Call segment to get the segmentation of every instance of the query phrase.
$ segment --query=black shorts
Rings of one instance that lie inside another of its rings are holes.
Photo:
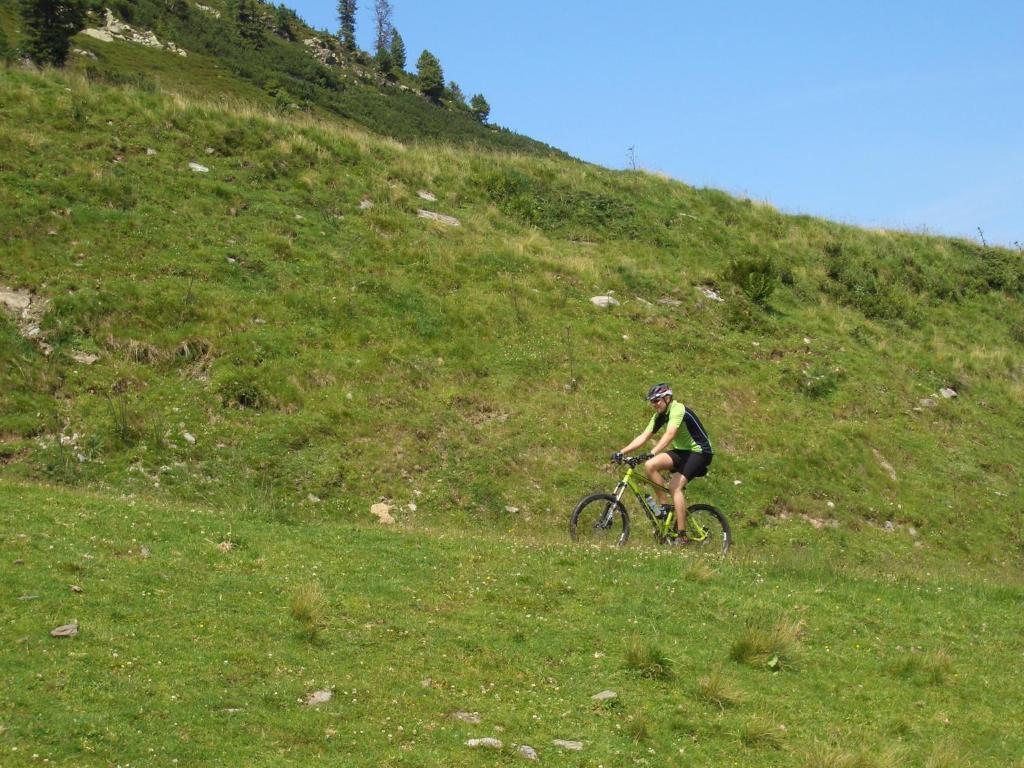
[[[697,477],[706,476],[714,454],[708,454],[674,449],[667,452],[673,461],[673,472],[683,475],[689,481]]]

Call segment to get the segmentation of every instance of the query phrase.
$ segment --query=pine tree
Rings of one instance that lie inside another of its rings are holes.
[[[84,27],[85,19],[85,0],[21,0],[21,12],[25,22],[26,44],[26,51],[31,59],[38,64],[61,66],[66,62],[70,49],[70,38]]]
[[[391,42],[392,30],[392,7],[389,0],[375,0],[376,34],[376,38],[374,50],[376,56],[380,57],[382,52],[389,52]]]
[[[15,56],[15,52],[13,48],[10,44],[5,31],[2,25],[0,25],[0,64],[6,66],[11,64],[14,60]]]
[[[391,40],[390,51],[393,66],[400,71],[404,71],[406,66],[406,50],[404,42],[399,34],[397,29],[393,27]]]
[[[379,49],[375,55],[374,60],[379,71],[389,79],[393,70],[393,60],[389,50],[385,48],[386,49]]]
[[[235,19],[239,36],[254,47],[259,48],[264,44],[262,21],[255,0],[238,0],[235,9]]]
[[[276,9],[274,23],[274,32],[281,37],[293,42],[296,38],[296,31],[299,19],[295,11],[285,5],[281,5]]]
[[[339,36],[344,47],[350,52],[356,50],[355,31],[355,20],[357,5],[357,0],[339,0],[338,5],[338,10],[340,25],[340,29]]]
[[[417,62],[417,77],[421,92],[435,103],[439,103],[444,93],[444,80],[442,68],[437,58],[427,50],[423,50]]]
[[[452,100],[456,105],[466,107],[466,98],[459,85],[454,81],[450,81],[448,85],[448,91]]]
[[[475,117],[482,123],[486,123],[490,112],[490,105],[482,94],[475,94],[470,101],[470,108]]]

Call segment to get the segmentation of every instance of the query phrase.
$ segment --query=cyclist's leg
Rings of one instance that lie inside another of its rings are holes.
[[[661,488],[666,482],[662,473],[667,472],[671,472],[673,468],[673,461],[671,457],[668,453],[659,453],[644,463],[644,470],[647,478],[658,486],[654,492],[659,503],[668,503],[667,498]]]
[[[676,519],[677,532],[681,534],[685,531],[686,521],[686,507],[684,489],[690,480],[707,474],[707,468],[710,463],[711,455],[696,452],[677,450],[669,451],[673,464],[673,473],[670,483],[670,489],[672,493]]]
[[[675,521],[677,534],[682,535],[685,530],[686,520],[686,507],[684,489],[688,481],[686,476],[675,471],[671,476],[669,485],[672,496],[672,501],[675,514]]]

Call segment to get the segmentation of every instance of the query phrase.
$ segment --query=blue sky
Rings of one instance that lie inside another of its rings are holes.
[[[770,203],[786,212],[812,214],[858,225],[979,238],[980,226],[988,243],[1024,243],[1024,0],[987,2],[913,1],[675,2],[652,0],[633,4],[603,0],[484,2],[477,0],[392,0],[394,23],[406,44],[410,71],[424,47],[439,58],[447,80],[455,80],[467,96],[483,92],[491,106],[491,120],[597,164],[619,169],[629,167],[631,146],[638,166],[699,186],[709,186]],[[337,31],[336,2],[286,1],[311,25]],[[357,39],[368,50],[374,37],[373,0],[358,0]]]

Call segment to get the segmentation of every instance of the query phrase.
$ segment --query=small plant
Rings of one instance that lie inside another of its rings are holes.
[[[739,287],[746,296],[759,306],[765,306],[779,281],[779,274],[770,255],[765,257],[749,257],[736,259],[729,264],[724,273],[724,278]]]
[[[327,606],[325,597],[319,585],[315,582],[310,582],[299,587],[292,598],[290,612],[292,617],[298,624],[302,635],[311,642],[316,641],[326,616]]]
[[[831,394],[837,389],[841,375],[841,369],[821,362],[815,362],[802,370],[799,382],[799,390],[811,398],[817,399],[825,397]]]
[[[766,667],[774,671],[778,671],[791,667],[794,663],[803,629],[803,622],[784,618],[770,624],[762,619],[749,622],[747,628],[734,642],[730,651],[730,658],[734,661],[756,667]]]
[[[626,667],[644,678],[663,681],[672,679],[674,675],[672,668],[672,661],[659,646],[651,642],[643,644],[635,643],[628,647],[626,651]]]
[[[684,571],[684,579],[702,584],[710,581],[715,575],[714,569],[708,564],[700,560],[694,560],[689,562]]]
[[[122,446],[130,447],[136,444],[142,435],[141,418],[129,405],[127,394],[122,391],[108,396],[107,401],[109,414],[111,422],[111,431],[114,437]]]
[[[742,690],[726,677],[720,666],[709,675],[701,677],[698,682],[697,694],[700,699],[723,710],[727,708],[736,706],[745,700],[745,696]]]
[[[629,721],[626,727],[626,733],[633,742],[640,743],[648,741],[650,737],[650,731],[646,719],[642,714]]]

